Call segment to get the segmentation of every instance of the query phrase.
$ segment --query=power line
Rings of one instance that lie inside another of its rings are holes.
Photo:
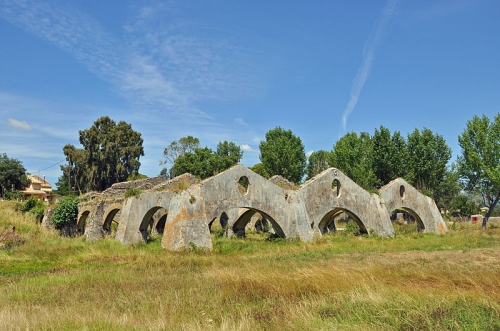
[[[42,171],[44,171],[57,165],[67,160],[65,159],[62,160],[46,168],[41,170],[37,170],[36,172],[38,172],[38,173]],[[34,173],[33,171],[32,173]]]

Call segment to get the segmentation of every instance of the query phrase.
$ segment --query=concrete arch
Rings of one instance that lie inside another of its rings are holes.
[[[212,244],[208,225],[214,219],[226,211],[229,218],[228,225],[228,232],[240,218],[240,209],[258,211],[273,219],[276,228],[280,229],[281,236],[288,238],[300,238],[304,240],[312,240],[313,234],[305,207],[297,191],[283,189],[243,166],[237,165],[226,171],[203,181],[172,197],[162,242],[164,248],[175,249],[188,246],[193,243],[199,246],[211,248]],[[279,218],[270,217],[269,215],[279,215]]]
[[[424,232],[443,233],[447,231],[446,225],[433,199],[424,195],[403,179],[399,178],[392,181],[380,189],[380,194],[388,211],[392,211],[397,209],[409,212],[417,221],[418,227]]]
[[[154,235],[162,235],[164,231],[164,230],[166,219],[168,215],[168,211],[163,208],[161,208],[155,212],[152,217],[153,223],[152,221],[151,228],[151,233]]]
[[[281,238],[286,238],[286,237],[278,222],[276,222],[274,218],[263,211],[252,208],[245,208],[247,209],[236,221],[232,227],[232,231],[236,236],[241,237],[245,237],[246,226],[250,221],[252,217],[255,213],[259,213],[264,216],[266,220],[270,222],[273,228],[276,235]]]
[[[150,191],[125,199],[120,215],[116,238],[115,239],[126,245],[135,244],[147,241],[148,229],[152,217],[156,212],[162,208],[169,212],[171,198],[177,194],[171,191]]]
[[[76,227],[77,227],[77,233],[82,234],[85,232],[85,229],[87,221],[88,218],[91,213],[91,208],[86,208],[79,210]]]
[[[288,238],[301,238],[305,240],[312,240],[312,232],[308,225],[308,217],[303,203],[301,202],[297,191],[283,189],[245,167],[240,164],[218,175],[201,182],[199,185],[200,189],[200,194],[204,202],[204,207],[207,218],[211,220],[225,210],[244,209],[257,211],[271,218],[275,224],[274,227],[280,229],[282,236]],[[240,185],[240,179],[245,177],[246,186],[243,191]],[[240,215],[238,215],[231,224],[233,226]],[[279,219],[273,215],[280,215]]]
[[[223,231],[227,231],[229,218],[226,212],[222,212],[222,214],[218,217],[212,219],[212,221],[210,221],[208,225],[209,227],[210,232],[212,232],[212,227],[217,219],[220,226]]]
[[[111,226],[112,221],[114,220],[116,215],[120,212],[124,204],[120,203],[111,203],[113,204],[109,205],[104,213],[103,218],[103,222],[102,224],[103,230],[109,233]]]
[[[322,234],[320,227],[324,227],[326,221],[326,217],[333,217],[335,213],[343,211],[348,213],[356,222],[360,228],[360,231],[367,233],[374,231],[381,236],[394,236],[394,230],[390,221],[388,213],[378,194],[367,192],[339,170],[334,168],[329,168],[308,181],[299,189],[301,200],[306,201],[305,207],[309,216],[315,235],[321,236]]]
[[[361,234],[368,234],[368,230],[362,220],[355,214],[349,210],[342,208],[335,208],[326,214],[321,220],[318,224],[318,230],[323,234],[328,233],[326,232],[331,232],[332,229],[336,231],[335,225],[332,227],[333,219],[335,216],[341,213],[345,213],[349,215],[358,226]]]

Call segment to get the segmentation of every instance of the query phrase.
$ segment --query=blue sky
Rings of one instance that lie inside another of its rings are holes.
[[[98,117],[107,115],[116,121],[124,120],[143,135],[145,151],[140,172],[152,177],[160,173],[163,149],[171,142],[187,135],[197,136],[203,145],[214,149],[219,141],[233,141],[244,149],[243,165],[251,166],[259,162],[258,145],[267,131],[277,126],[290,129],[302,139],[307,152],[323,149],[330,150],[339,137],[350,131],[371,133],[381,125],[405,135],[417,128],[428,128],[444,136],[455,156],[460,153],[457,138],[474,114],[492,117],[500,111],[500,0],[385,0],[321,1],[273,0],[235,1],[225,0],[189,1],[0,0],[0,152],[20,160],[29,172],[44,175],[53,185],[61,174],[58,162],[65,160],[61,149],[67,142],[79,147],[78,130],[89,128]]]

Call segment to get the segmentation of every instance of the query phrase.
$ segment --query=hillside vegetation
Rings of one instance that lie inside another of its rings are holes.
[[[447,235],[418,234],[412,226],[398,227],[395,238],[356,236],[345,233],[329,235],[310,243],[269,239],[263,235],[251,232],[246,239],[230,239],[213,236],[214,251],[196,249],[177,252],[167,251],[161,248],[159,237],[146,244],[128,247],[108,238],[94,243],[86,242],[84,238],[69,239],[41,230],[32,214],[14,211],[14,202],[0,201],[0,231],[14,224],[16,233],[26,241],[22,246],[0,249],[0,330],[7,330],[230,330],[500,330],[500,230],[492,222],[487,229],[481,230],[479,225],[461,223],[451,226]]]

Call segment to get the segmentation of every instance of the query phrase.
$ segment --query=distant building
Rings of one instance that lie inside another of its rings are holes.
[[[46,178],[41,178],[35,175],[27,175],[31,182],[24,190],[20,192],[24,194],[25,198],[34,197],[39,200],[46,202],[50,202],[53,198],[51,194],[52,192],[52,186],[44,179]]]

